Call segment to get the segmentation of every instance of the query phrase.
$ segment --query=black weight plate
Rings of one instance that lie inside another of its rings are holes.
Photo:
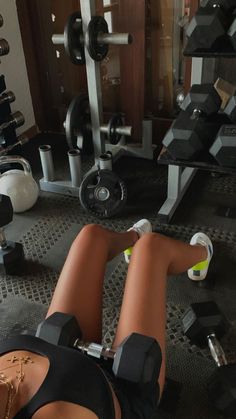
[[[108,124],[108,141],[111,142],[109,143],[114,145],[118,144],[122,136],[116,132],[116,128],[122,126],[123,126],[123,122],[121,114],[115,114],[110,120]]]
[[[69,17],[65,27],[64,34],[64,43],[65,49],[70,58],[73,63],[77,65],[81,65],[85,64],[84,42],[82,41],[83,35],[82,20],[80,12],[76,12],[69,16]]]
[[[88,28],[88,46],[87,44],[89,54],[94,61],[101,61],[106,57],[108,53],[109,47],[107,44],[99,44],[97,40],[98,35],[108,33],[108,25],[105,19],[101,16],[94,16],[89,23]]]
[[[65,128],[67,141],[70,148],[77,148],[77,135],[79,132],[83,139],[83,151],[88,152],[88,153],[92,151],[92,134],[91,129],[87,126],[91,125],[90,120],[90,115],[89,100],[87,95],[83,93],[73,99],[68,109],[65,124]]]
[[[113,171],[105,170],[97,170],[88,174],[83,180],[80,187],[80,201],[83,208],[90,213],[100,218],[108,218],[113,216],[120,212],[125,206],[127,199],[127,189],[125,183]]]

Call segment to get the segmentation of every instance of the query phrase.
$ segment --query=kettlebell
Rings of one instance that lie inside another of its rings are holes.
[[[4,156],[0,158],[0,167],[3,165],[15,163],[21,164],[24,170],[12,169],[14,170],[9,170],[4,173],[0,175],[0,194],[8,195],[11,200],[14,212],[19,213],[26,211],[32,207],[36,202],[38,197],[39,191],[38,185],[32,176],[31,168],[29,162],[25,159],[19,156]]]

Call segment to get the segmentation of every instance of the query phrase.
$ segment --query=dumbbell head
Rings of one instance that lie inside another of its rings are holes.
[[[224,114],[227,115],[232,122],[236,122],[236,97],[234,94],[229,100],[224,110]]]
[[[209,150],[210,154],[214,157],[221,166],[230,167],[236,167],[236,125],[223,125],[220,129],[218,133],[214,142]]]
[[[2,194],[0,194],[0,227],[2,227],[8,224],[12,221],[13,217],[13,208],[10,197]]]
[[[219,7],[227,11],[232,10],[236,8],[235,0],[201,0],[201,7],[209,7],[207,8]]]
[[[208,381],[207,385],[209,398],[216,408],[220,412],[225,416],[229,418],[235,418],[236,408],[236,364],[222,366],[215,371]]]
[[[75,317],[71,315],[65,313],[55,312],[50,316],[42,322],[39,325],[36,332],[36,336],[50,343],[57,345],[69,347],[67,346],[73,346],[73,345],[77,338],[81,340],[82,333],[77,321]]]
[[[194,52],[200,50],[207,50],[212,48],[218,39],[225,35],[227,24],[227,20],[225,15],[223,11],[219,8],[214,8],[200,7],[197,12],[193,17],[188,26],[186,33],[187,38],[188,42],[186,49]]]
[[[15,97],[14,93],[11,91],[10,91],[3,93],[0,97],[0,105],[2,105],[4,103],[10,103],[14,102],[16,98]]]
[[[204,135],[206,135],[206,131],[204,127],[204,120],[200,118],[201,119],[191,119],[189,115],[185,112],[181,112],[176,120],[172,124],[169,130],[164,138],[162,143],[168,150],[171,155],[173,159],[189,160],[193,159],[204,148],[203,141]]]
[[[235,50],[236,50],[236,17],[233,22],[228,31],[228,36],[232,45]]]
[[[1,40],[0,38],[0,56],[3,56],[8,54],[10,50],[10,47],[8,41],[2,38]]]
[[[191,305],[186,312],[182,320],[183,326],[183,330],[185,334],[190,340],[194,344],[198,346],[203,347],[207,346],[207,336],[211,334],[215,334],[218,340],[225,334],[228,329],[228,323],[225,317],[221,312],[219,308],[215,302],[211,301],[206,302],[196,303],[191,304]]]
[[[23,247],[21,243],[17,243],[8,241],[5,243],[7,244],[6,248],[0,249],[0,272],[4,274],[5,275],[15,275],[20,276],[24,270],[24,252]]]
[[[200,85],[198,84],[193,84],[189,92],[186,96],[182,104],[181,103],[181,108],[191,114],[197,109],[197,110],[202,112],[206,115],[211,115],[218,112],[221,106],[222,100],[215,88],[213,84],[207,84],[209,83]]]
[[[113,364],[113,371],[116,377],[121,378],[140,385],[150,383],[156,383],[160,371],[162,360],[161,350],[159,345],[155,339],[150,337],[135,333],[134,333],[124,340],[117,350]]]

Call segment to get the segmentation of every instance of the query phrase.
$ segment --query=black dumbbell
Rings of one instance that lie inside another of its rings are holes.
[[[224,110],[224,114],[234,123],[236,123],[236,95],[233,95],[229,100]]]
[[[207,382],[209,398],[220,412],[226,416],[235,418],[236,410],[236,364],[228,364],[226,358],[224,351],[218,340],[226,333],[230,325],[220,310],[216,303],[212,301],[205,302],[192,304],[186,312],[182,320],[184,333],[190,340],[194,344],[203,348],[207,346],[209,347],[211,354],[218,367],[219,367],[210,378]]]
[[[10,103],[14,102],[16,98],[15,97],[14,93],[11,91],[7,91],[9,92],[6,92],[2,94],[1,93],[0,100],[0,105],[2,105],[6,103]]]
[[[161,351],[160,347],[155,339],[150,337],[135,333],[128,336],[116,350],[104,347],[96,343],[85,343],[81,341],[82,335],[81,330],[74,316],[62,313],[56,312],[40,323],[37,329],[36,336],[52,344],[72,347],[79,350],[83,353],[98,359],[104,358],[113,360],[113,364],[112,368],[115,376],[139,384],[147,384],[155,381],[159,375],[162,359]]]
[[[11,201],[9,197],[5,195],[0,194],[0,271],[7,275],[20,275],[22,270],[22,266],[24,259],[24,255],[23,248],[22,244],[9,241],[7,241],[2,227],[8,224],[12,221],[13,217],[13,209]]]
[[[187,38],[188,40],[186,50],[193,52],[196,52],[200,50],[208,50],[214,48],[219,40],[225,36],[232,22],[233,17],[232,12],[236,6],[234,0],[203,0],[200,7],[195,15],[190,22],[186,32]]]
[[[234,94],[229,100],[224,110],[224,113],[229,120],[235,125],[229,125],[229,123],[222,125],[216,136],[216,138],[209,151],[212,156],[216,159],[219,165],[227,167],[236,167],[236,97]]]
[[[8,116],[7,120],[2,124],[0,126],[0,135],[5,129],[12,128],[17,128],[23,125],[25,121],[24,115],[19,111],[16,111]]]
[[[198,155],[200,151],[207,147],[214,138],[221,124],[220,118],[209,119],[209,117],[217,113],[220,108],[222,100],[212,84],[202,84],[200,85],[193,85],[181,105],[182,111],[172,125],[166,135],[163,141],[163,145],[167,148],[173,158],[176,159],[188,160],[192,159]]]
[[[214,142],[209,150],[210,154],[214,157],[220,166],[227,167],[232,167],[236,168],[236,125],[223,125],[218,132],[216,138]]]
[[[228,31],[228,36],[230,41],[232,45],[236,52],[236,18],[235,18]]]

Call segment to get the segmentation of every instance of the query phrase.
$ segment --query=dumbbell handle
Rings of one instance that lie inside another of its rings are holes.
[[[10,50],[10,48],[8,42],[4,39],[2,39],[4,38],[0,39],[0,56],[3,56],[8,54]]]
[[[97,38],[97,42],[100,44],[115,45],[126,45],[131,43],[132,41],[132,37],[130,34],[126,33],[111,33],[107,34],[99,34]],[[56,45],[60,45],[64,44],[65,37],[64,34],[54,34],[52,37],[52,43]],[[83,38],[82,41],[83,43]]]
[[[25,144],[29,141],[29,138],[24,136],[20,136],[20,138],[19,136],[17,142],[12,144],[7,147],[2,149],[1,151],[0,149],[0,156],[6,155],[6,154],[17,146],[20,145],[18,146],[23,146]]]
[[[3,250],[7,248],[8,247],[7,245],[7,241],[5,235],[5,234],[2,228],[0,228],[0,250],[3,249]]]
[[[191,119],[197,119],[202,115],[202,111],[201,110],[196,108],[196,110],[195,108],[191,116]]]
[[[207,336],[208,345],[212,356],[218,367],[228,364],[224,351],[215,334],[211,334]]]
[[[3,130],[8,128],[12,126],[14,127],[18,127],[24,124],[25,120],[23,114],[20,112],[18,111],[10,115],[10,120],[0,125],[0,132],[1,134]]]
[[[14,93],[11,91],[10,91],[3,93],[0,97],[0,105],[3,105],[1,104],[8,102],[6,103],[11,103],[15,101],[16,98],[15,97]]]
[[[86,343],[77,339],[74,344],[73,347],[90,356],[100,359],[100,358],[109,359],[114,359],[117,352],[107,347],[105,347],[96,343]]]

